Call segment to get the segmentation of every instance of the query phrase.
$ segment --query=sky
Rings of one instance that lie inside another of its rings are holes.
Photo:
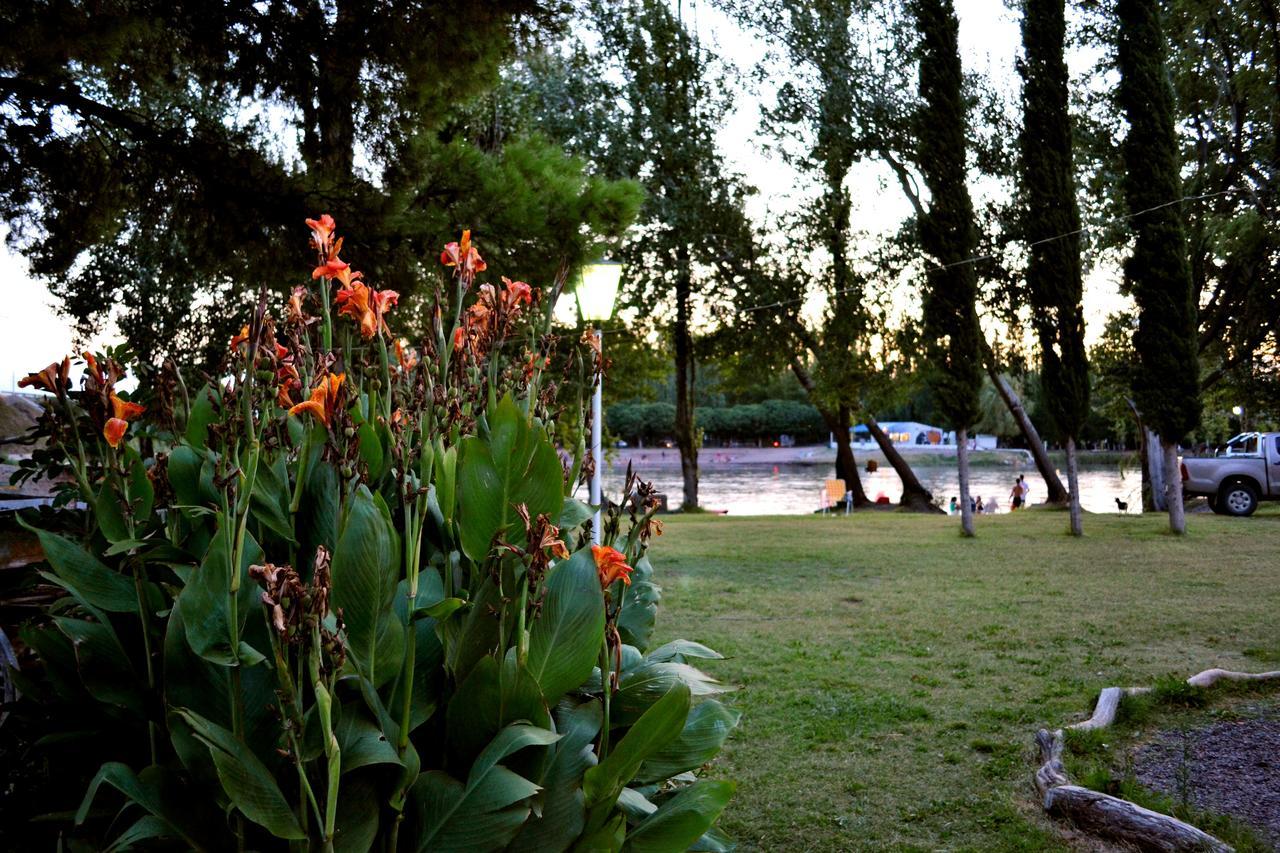
[[[25,260],[5,248],[0,251],[0,279],[4,297],[0,302],[0,390],[11,390],[19,378],[69,353],[73,340],[71,324],[57,312],[56,301],[44,284],[31,278]],[[759,190],[749,212],[759,221],[793,208],[808,190],[802,177],[760,148],[757,139],[761,101],[768,93],[744,91],[736,98],[735,109],[718,136],[718,144],[730,166],[745,175]],[[1017,16],[999,0],[956,0],[963,64],[967,70],[980,72],[1016,92],[1014,60],[1021,43]],[[706,2],[682,1],[685,23],[696,27],[701,40],[743,71],[750,71],[764,56],[768,46]],[[856,169],[850,180],[855,202],[854,229],[872,231],[901,222],[909,212],[905,198],[886,172],[868,163]],[[1126,304],[1118,291],[1119,269],[1100,266],[1085,281],[1086,338],[1092,343],[1101,333],[1106,317]],[[112,341],[114,329],[109,325],[91,345]],[[1070,57],[1074,72],[1086,65],[1089,58]]]

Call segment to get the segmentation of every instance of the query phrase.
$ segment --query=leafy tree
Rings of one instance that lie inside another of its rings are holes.
[[[408,295],[436,276],[429,261],[460,226],[471,225],[509,274],[548,284],[561,266],[578,262],[598,238],[621,232],[640,201],[635,188],[583,175],[583,166],[543,139],[494,133],[457,108],[495,84],[501,62],[519,45],[554,36],[562,21],[558,4],[528,0],[390,3],[385,0],[340,0],[334,3],[254,4],[143,0],[102,4],[6,2],[0,8],[6,38],[0,49],[0,211],[11,227],[10,242],[29,256],[34,274],[46,279],[83,334],[114,313],[134,350],[150,365],[168,356],[211,366],[220,357],[237,315],[262,281],[281,291],[297,283],[291,265],[301,219],[321,210],[361,223],[361,235],[345,248],[372,280]]]
[[[753,341],[752,354],[772,368],[780,355],[818,408],[836,442],[836,476],[848,483],[856,507],[871,505],[861,484],[849,432],[856,417],[862,416],[905,486],[901,504],[923,510],[934,510],[931,497],[872,416],[872,404],[882,397],[889,370],[878,361],[874,341],[885,332],[886,317],[876,304],[870,275],[858,268],[850,219],[854,201],[846,184],[855,163],[869,157],[887,161],[911,188],[903,93],[907,88],[890,82],[907,71],[900,46],[911,38],[887,8],[852,0],[770,0],[764,3],[725,3],[742,23],[758,28],[783,50],[799,80],[780,86],[775,105],[764,110],[762,126],[773,149],[797,169],[812,176],[819,191],[789,226],[788,244],[813,247],[777,260],[774,271],[744,281],[737,298],[741,305],[776,303],[778,310],[750,311],[734,319],[738,330],[733,342]],[[824,302],[821,317],[812,322],[798,311],[815,280]]]
[[[958,23],[951,0],[911,0],[921,35],[919,90],[924,104],[917,118],[919,163],[931,195],[930,207],[919,223],[921,243],[931,261],[927,268],[924,307],[924,326],[930,360],[929,379],[946,425],[956,431],[962,533],[967,536],[975,534],[969,500],[968,429],[979,419],[978,394],[980,383],[980,331],[976,312],[977,278],[971,261],[977,242],[972,204],[966,183],[965,106],[962,91],[962,76],[958,45]]]
[[[579,143],[596,154],[596,171],[612,178],[638,178],[647,192],[633,236],[620,246],[626,268],[625,298],[645,315],[668,307],[672,315],[669,326],[675,369],[675,440],[681,456],[684,508],[698,508],[697,433],[694,412],[695,363],[693,312],[700,293],[713,285],[720,287],[742,273],[749,254],[751,229],[742,208],[750,189],[727,168],[715,146],[715,133],[733,104],[723,72],[666,3],[655,0],[637,0],[623,4],[592,4],[592,24],[600,35],[599,76],[593,86],[613,111],[612,121],[594,126],[604,136],[605,144]],[[601,107],[588,104],[588,113]]]
[[[1080,218],[1076,202],[1068,96],[1068,75],[1064,56],[1065,26],[1064,0],[1026,0],[1022,24],[1024,51],[1024,107],[1021,146],[1022,185],[1026,198],[1024,234],[1030,248],[1026,276],[1030,291],[1033,321],[1040,341],[1042,395],[1045,407],[1066,448],[1070,507],[1070,533],[1083,535],[1075,443],[1089,414],[1089,377],[1085,350],[1080,251]]]
[[[1138,303],[1139,323],[1133,339],[1139,362],[1133,377],[1134,399],[1146,423],[1159,433],[1171,531],[1185,533],[1185,519],[1177,457],[1178,441],[1196,426],[1200,415],[1196,296],[1192,284],[1179,205],[1169,202],[1181,196],[1173,98],[1165,64],[1167,51],[1159,3],[1154,0],[1119,0],[1116,7],[1120,26],[1117,55],[1121,76],[1118,96],[1130,126],[1123,150],[1126,168],[1123,185],[1134,234],[1134,248],[1125,265],[1125,286]]]

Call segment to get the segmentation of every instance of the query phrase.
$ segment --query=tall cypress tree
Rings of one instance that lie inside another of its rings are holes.
[[[930,207],[919,222],[921,243],[929,259],[923,309],[925,337],[929,342],[930,384],[947,425],[956,431],[962,531],[967,537],[974,534],[968,487],[968,430],[979,418],[978,392],[981,384],[980,330],[976,310],[978,295],[976,270],[968,260],[975,254],[977,234],[972,203],[966,183],[966,115],[961,64],[958,49],[958,25],[952,0],[911,0],[921,39],[919,90],[924,103],[917,118],[918,161],[931,197]]]
[[[1089,412],[1089,381],[1084,339],[1079,227],[1080,217],[1074,190],[1071,130],[1068,103],[1068,73],[1064,58],[1065,21],[1063,0],[1026,0],[1022,28],[1024,51],[1024,121],[1020,140],[1023,189],[1025,194],[1024,230],[1031,249],[1026,274],[1041,352],[1043,404],[1067,449],[1067,459],[1071,533],[1083,534],[1075,444]]]
[[[1118,0],[1119,38],[1117,56],[1121,77],[1117,96],[1130,127],[1123,148],[1126,170],[1123,186],[1134,235],[1134,250],[1125,265],[1125,286],[1139,307],[1139,326],[1133,338],[1139,362],[1133,378],[1134,399],[1146,423],[1158,432],[1164,461],[1164,476],[1171,531],[1185,533],[1185,519],[1177,457],[1177,442],[1198,424],[1200,412],[1196,296],[1191,279],[1180,205],[1169,203],[1181,196],[1180,163],[1174,127],[1173,94],[1166,68],[1166,45],[1158,0]]]

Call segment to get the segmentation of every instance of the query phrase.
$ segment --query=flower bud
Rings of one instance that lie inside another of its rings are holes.
[[[343,465],[340,470],[341,476],[346,479],[350,479],[354,475],[354,471],[351,465]]]
[[[354,436],[356,432],[355,428],[351,426],[346,426],[343,431],[345,437],[350,438]]]

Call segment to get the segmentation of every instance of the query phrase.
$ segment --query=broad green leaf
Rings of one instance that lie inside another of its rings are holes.
[[[106,849],[104,853],[113,853],[118,850],[126,850],[137,846],[142,842],[155,839],[173,838],[178,834],[164,819],[148,814],[141,817],[122,833],[116,837]]]
[[[366,421],[358,429],[356,435],[360,457],[367,467],[369,482],[375,483],[383,476],[384,450],[377,431],[372,424]]]
[[[203,449],[206,445],[209,424],[215,422],[218,418],[213,386],[207,385],[198,391],[191,401],[191,407],[186,427],[186,437],[189,444],[193,447]]]
[[[682,683],[677,683],[643,714],[601,763],[587,771],[584,777],[583,789],[589,807],[612,806],[622,789],[633,779],[643,763],[680,734],[689,712],[691,699],[688,687]]]
[[[154,487],[147,474],[146,466],[137,450],[130,446],[126,446],[124,457],[128,467],[127,482],[130,508],[136,525],[140,526],[150,519],[154,503]]]
[[[544,513],[557,520],[563,501],[563,472],[555,448],[540,429],[531,429],[511,397],[507,394],[489,415],[490,434],[488,440],[474,435],[463,440],[458,478],[460,509],[459,520],[463,550],[472,560],[481,561],[486,557],[496,536],[502,534],[514,542],[523,543],[525,538],[515,507],[524,503],[531,518]]]
[[[517,668],[512,660],[501,663],[486,655],[473,669],[451,698],[446,712],[447,744],[453,762],[458,766],[467,762],[508,724],[516,720],[526,720],[539,724],[550,724],[550,717],[537,684],[525,671]]]
[[[108,762],[101,767],[90,783],[75,817],[76,826],[82,825],[89,813],[100,786],[106,784],[120,791],[126,798],[154,816],[163,820],[193,849],[216,849],[226,842],[204,819],[205,811],[198,802],[193,804],[189,792],[177,777],[158,767],[147,768],[139,777],[124,763]]]
[[[582,684],[590,676],[603,642],[604,604],[596,567],[590,549],[580,549],[568,560],[557,563],[547,575],[542,607],[529,633],[528,670],[537,681],[548,704],[553,705],[567,691]]]
[[[169,482],[180,505],[198,505],[202,503],[202,493],[200,485],[200,476],[203,457],[199,452],[187,445],[180,445],[172,450],[167,457],[166,469]]]
[[[496,586],[491,579],[486,577],[469,606],[446,621],[438,623],[438,631],[446,652],[445,665],[458,683],[465,680],[473,667],[497,645],[499,634],[498,622],[490,615],[501,607],[501,597]]]
[[[343,712],[334,732],[339,743],[341,755],[341,772],[345,774],[372,764],[400,764],[395,746],[388,739],[379,725],[361,713],[353,706],[348,706]]]
[[[309,577],[317,546],[324,545],[332,553],[337,542],[339,522],[339,496],[341,489],[337,471],[331,463],[319,459],[324,440],[312,437],[313,448],[297,516],[297,531],[300,542],[299,556],[305,563],[299,572],[305,577]]]
[[[94,519],[105,538],[112,543],[119,542],[130,538],[121,497],[110,480],[103,482],[94,500]]]
[[[653,582],[653,569],[646,555],[636,560],[630,586],[625,590],[625,602],[618,620],[619,633],[623,642],[645,651],[652,641],[658,603],[661,598],[661,587]]]
[[[106,704],[121,706],[139,714],[145,713],[146,705],[141,685],[131,662],[110,622],[55,617],[54,622],[71,641],[74,651],[80,676],[85,688],[95,699]]]
[[[435,469],[436,473],[435,492],[436,501],[445,521],[450,523],[453,519],[456,505],[456,493],[457,447],[451,447],[446,451],[438,438],[435,443]]]
[[[434,604],[419,609],[414,613],[429,617],[438,621],[443,621],[467,603],[463,599],[455,598],[446,598],[438,601]]]
[[[563,505],[558,525],[563,534],[574,530],[592,517],[594,513],[591,507],[582,501],[574,499],[566,499]]]
[[[383,498],[361,485],[348,501],[332,561],[332,599],[334,610],[342,609],[349,650],[360,671],[378,685],[377,677],[385,670],[379,668],[377,658],[380,647],[386,649],[388,632],[402,627],[395,621],[392,605],[399,578],[399,555],[398,538]]]
[[[291,544],[296,542],[289,510],[290,498],[288,475],[285,458],[282,453],[271,462],[264,456],[259,463],[251,501],[252,518]]]
[[[656,811],[628,833],[626,850],[636,853],[662,853],[686,850],[703,836],[723,810],[733,794],[734,784],[724,781],[702,780],[692,784],[661,805]]]
[[[335,853],[366,853],[374,849],[382,807],[372,773],[363,773],[344,777],[341,783],[337,814],[334,842]],[[346,755],[344,750],[343,761],[345,771]]]
[[[716,826],[713,826],[708,830],[688,849],[697,853],[731,853],[736,847],[734,840]]]
[[[741,712],[729,708],[714,699],[707,699],[693,707],[679,736],[652,755],[642,766],[636,777],[636,781],[642,783],[656,783],[687,771],[695,770],[713,759],[719,752],[728,736],[737,725],[741,717]]]
[[[302,840],[306,837],[291,808],[270,772],[245,744],[239,741],[227,730],[189,710],[178,711],[199,738],[209,749],[224,791],[239,810],[248,818],[281,839]]]
[[[583,835],[573,847],[574,853],[615,853],[622,850],[626,832],[626,823],[625,816],[619,813],[608,817],[600,827]]]
[[[625,672],[620,679],[619,688],[613,699],[611,719],[616,726],[628,726],[677,684],[684,684],[695,698],[725,692],[725,688],[714,679],[689,665],[671,662],[645,662]]]
[[[702,644],[688,640],[678,639],[665,644],[660,647],[649,652],[644,656],[646,660],[653,662],[660,662],[673,661],[679,663],[686,663],[688,658],[722,660],[724,656]]]
[[[585,826],[585,798],[581,790],[582,776],[596,761],[592,744],[601,727],[602,712],[600,702],[592,700],[557,716],[561,722],[561,739],[555,744],[552,757],[538,783],[543,789],[541,815],[531,815],[510,847],[512,853],[535,853],[563,851],[581,834]]]
[[[414,786],[414,794],[420,808],[422,825],[418,839],[418,851],[485,851],[499,849],[509,843],[529,814],[528,799],[539,791],[538,786],[497,763],[526,747],[546,747],[560,739],[555,733],[529,725],[517,724],[503,729],[482,752],[474,763],[465,785],[439,771],[430,771],[422,775]]]
[[[91,605],[108,612],[137,613],[138,609],[137,593],[133,579],[113,570],[71,541],[52,533],[32,528],[38,537],[46,559],[54,573],[81,594]]]
[[[219,527],[200,566],[177,598],[177,606],[183,610],[183,621],[191,648],[204,659],[225,666],[237,665],[239,650],[231,647],[228,604],[231,574],[231,557],[223,526],[228,520],[219,514]],[[238,628],[236,634],[240,635],[251,611],[258,619],[257,612],[261,607],[258,585],[247,576],[249,565],[262,562],[262,550],[247,532],[238,572],[240,576],[237,598]]]

